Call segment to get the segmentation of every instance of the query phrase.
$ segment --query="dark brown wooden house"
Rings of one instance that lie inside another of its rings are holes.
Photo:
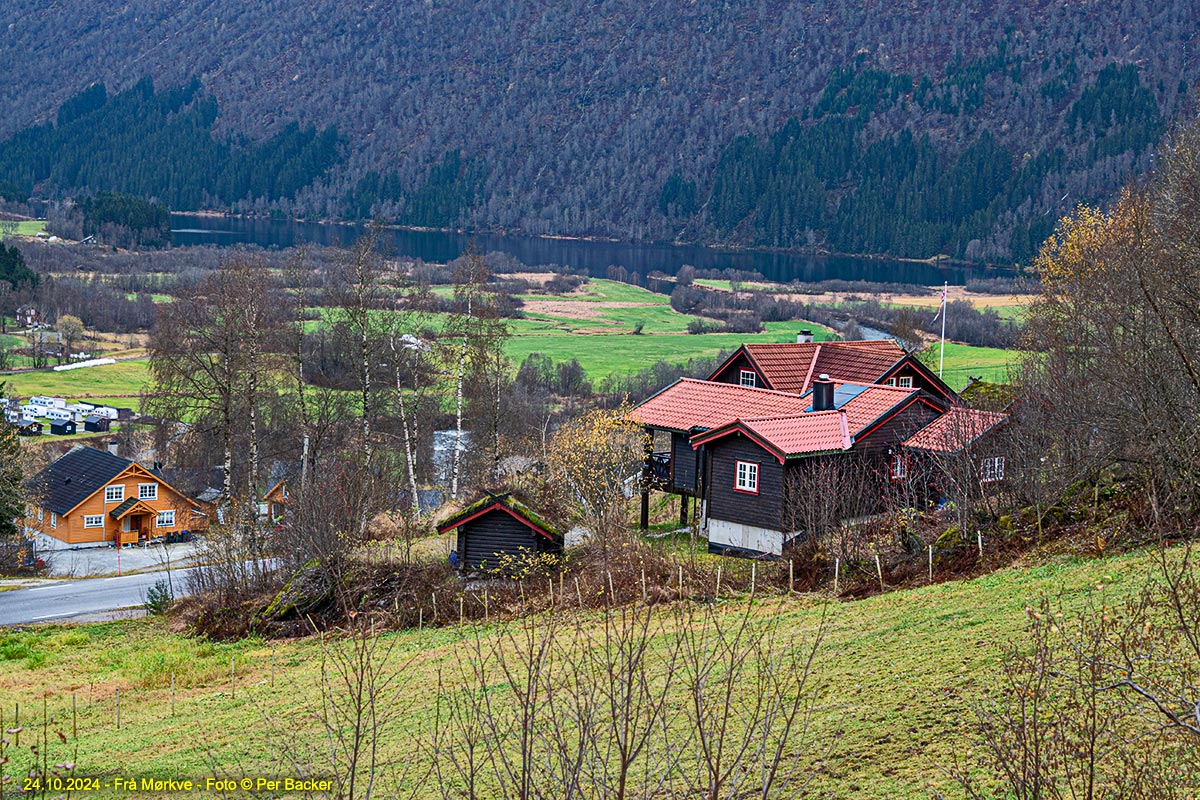
[[[804,493],[817,484],[805,476],[845,473],[867,474],[878,483],[877,506],[891,489],[908,489],[906,464],[923,442],[917,434],[962,405],[961,399],[931,370],[892,341],[744,344],[705,381],[681,379],[639,404],[629,416],[643,425],[653,439],[642,476],[642,528],[647,525],[650,491],[659,490],[682,495],[680,523],[686,523],[689,505],[698,509],[700,525],[714,550],[778,554],[789,539],[812,532],[798,521],[797,509],[811,498]]]
[[[561,554],[563,546],[563,535],[560,530],[510,494],[488,494],[438,525],[439,534],[457,530],[458,570],[470,573],[502,573],[509,558],[516,561],[541,553]]]
[[[882,505],[891,459],[906,439],[946,412],[916,389],[867,384],[837,383],[820,376],[805,397],[807,406],[802,413],[779,416],[739,418],[690,438],[692,448],[704,451],[708,471],[703,484],[704,513],[700,523],[712,550],[757,554],[779,554],[787,542],[798,536],[822,532],[806,529],[800,509],[812,491],[838,491],[843,488],[808,480],[823,461],[855,459],[858,481],[870,483],[874,500],[861,506],[862,513],[874,512]],[[865,487],[859,484],[852,489],[861,493]]]

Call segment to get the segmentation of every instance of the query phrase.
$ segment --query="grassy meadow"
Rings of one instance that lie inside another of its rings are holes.
[[[967,735],[972,705],[993,682],[1001,647],[1022,641],[1027,607],[1043,596],[1057,597],[1069,611],[1090,602],[1109,602],[1140,585],[1152,567],[1151,552],[1103,558],[1059,556],[1034,566],[1007,568],[973,580],[940,584],[853,601],[828,601],[820,595],[728,599],[721,608],[734,615],[751,603],[755,615],[778,618],[781,630],[811,637],[825,615],[827,632],[818,656],[817,676],[821,689],[810,731],[815,746],[798,755],[805,767],[815,767],[819,754],[829,750],[815,789],[818,796],[889,798],[962,795],[939,770],[972,745]],[[257,640],[215,643],[178,634],[159,617],[74,627],[40,626],[0,634],[0,706],[7,727],[19,703],[27,737],[38,731],[42,702],[70,738],[72,697],[78,705],[78,739],[62,746],[52,740],[51,759],[67,758],[66,747],[77,747],[78,775],[110,775],[120,772],[161,778],[212,775],[211,762],[234,774],[288,774],[263,732],[263,716],[287,716],[317,698],[323,652],[315,638],[269,643]],[[478,640],[487,645],[513,623],[411,630],[386,635],[392,667],[404,665],[400,706],[406,710],[381,733],[383,759],[427,765],[430,720],[435,713],[437,676],[454,682],[462,656]],[[321,744],[317,730],[301,715],[293,732],[312,747]],[[116,728],[116,689],[120,687],[122,727]],[[436,797],[438,791],[430,785],[417,796]],[[175,709],[171,707],[171,675],[175,676]],[[231,659],[237,676],[231,686]]]
[[[34,236],[45,228],[46,222],[43,220],[25,220],[16,222],[17,228],[15,235],[24,236]],[[4,238],[4,233],[0,230],[0,239]]]
[[[760,334],[709,333],[688,335],[687,326],[698,318],[673,311],[666,296],[631,285],[595,278],[571,294],[560,296],[533,294],[522,296],[525,317],[509,321],[510,336],[504,350],[515,366],[532,353],[543,353],[556,362],[577,358],[591,380],[598,383],[607,376],[646,368],[661,360],[680,363],[734,349],[743,343],[792,342],[801,329],[812,329],[818,341],[836,338],[834,331],[805,321],[768,322]],[[9,391],[23,397],[44,394],[130,405],[130,400],[139,396],[149,379],[148,360],[140,358],[109,365],[62,372],[19,372],[3,376]],[[956,390],[966,386],[971,376],[1004,381],[1019,352],[947,343],[944,378]],[[439,328],[443,322],[441,314],[427,314],[413,324]],[[937,368],[936,344],[926,360]],[[8,336],[10,347],[22,344],[20,337]],[[326,324],[322,319],[308,322],[310,329]],[[156,303],[170,298],[155,296]],[[333,312],[324,309],[325,320]]]

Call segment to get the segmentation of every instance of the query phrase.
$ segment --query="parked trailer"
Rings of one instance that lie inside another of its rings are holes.
[[[92,410],[91,414],[109,419],[110,420],[117,420],[119,415],[117,409],[111,407],[104,406],[100,407],[97,407]]]
[[[61,408],[65,409],[67,405],[65,398],[46,396],[35,396],[30,398],[29,404],[46,408]]]
[[[50,407],[45,412],[45,417],[52,422],[60,422],[71,421],[73,417],[72,413],[64,408]]]

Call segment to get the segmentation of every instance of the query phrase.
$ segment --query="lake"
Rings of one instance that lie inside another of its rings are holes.
[[[932,285],[945,281],[961,285],[969,278],[1013,274],[1009,271],[958,265],[938,265],[895,260],[814,255],[795,253],[722,249],[690,245],[642,244],[496,234],[386,229],[383,241],[389,255],[410,257],[438,263],[450,262],[464,252],[472,242],[480,253],[501,251],[530,266],[557,264],[584,271],[595,277],[605,277],[609,265],[619,265],[643,275],[655,269],[671,275],[687,263],[701,270],[730,268],[761,273],[768,280],[784,282],[793,280],[814,281],[837,279]],[[362,232],[362,226],[338,224],[174,214],[172,237],[176,245],[219,245],[252,244],[267,248],[285,248],[308,243],[323,245],[348,245]]]

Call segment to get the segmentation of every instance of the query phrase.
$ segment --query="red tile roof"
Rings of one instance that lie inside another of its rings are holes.
[[[825,372],[836,380],[871,384],[906,354],[893,339],[849,342],[747,344],[741,348],[758,369],[771,388],[780,391],[802,393],[810,388],[812,380]],[[709,379],[715,378],[734,357],[730,358]]]
[[[919,394],[919,390],[911,388],[901,388],[882,385],[868,385],[861,393],[844,404],[840,409],[847,414],[848,422],[852,435],[856,437],[868,426],[878,420],[887,412]],[[837,385],[848,385],[843,382]]]
[[[697,428],[711,429],[739,418],[754,418],[802,413],[811,403],[798,395],[763,389],[684,378],[667,387],[634,408],[630,415],[633,420],[652,427],[687,432]]]
[[[878,385],[838,384],[862,390],[836,410],[755,417],[743,416],[692,437],[693,447],[738,431],[745,433],[781,459],[814,453],[849,450],[858,436],[886,417],[890,411],[901,409],[908,401],[918,398],[919,390]],[[811,395],[807,395],[803,402],[805,408],[811,408]]]
[[[904,442],[905,446],[926,451],[951,453],[960,451],[1008,418],[1005,414],[961,407],[954,407]]]
[[[737,420],[716,430],[700,434],[692,438],[693,446],[720,438],[736,431],[741,431],[773,453],[781,460],[788,457],[815,453],[848,450],[853,444],[849,431],[845,413],[838,411],[825,411],[785,416]]]

